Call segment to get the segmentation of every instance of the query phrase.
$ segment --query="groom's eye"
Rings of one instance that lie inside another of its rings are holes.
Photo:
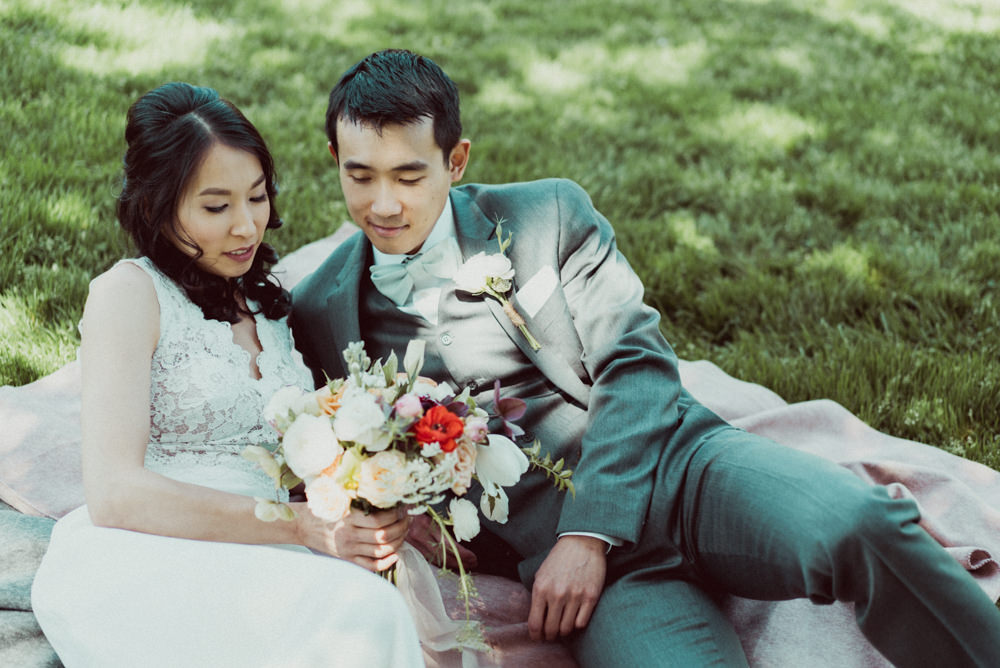
[[[422,180],[422,177],[417,177],[413,178],[400,178],[399,181],[405,185],[414,185],[418,183]]]
[[[350,175],[351,180],[356,183],[360,184],[364,184],[370,182],[371,178],[367,176]]]

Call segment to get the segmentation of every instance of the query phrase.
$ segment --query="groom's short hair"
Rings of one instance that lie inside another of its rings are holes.
[[[446,164],[451,151],[461,138],[461,127],[458,90],[453,81],[430,59],[403,49],[387,49],[371,54],[348,69],[331,91],[326,116],[325,130],[333,149],[337,151],[336,125],[339,119],[371,127],[380,132],[384,126],[394,124],[406,125],[419,122],[425,118],[432,118],[435,142],[442,150]]]

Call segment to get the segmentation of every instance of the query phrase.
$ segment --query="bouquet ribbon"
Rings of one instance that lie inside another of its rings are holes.
[[[461,636],[466,629],[468,622],[451,619],[447,614],[433,569],[420,552],[408,543],[403,543],[398,552],[399,560],[396,564],[396,585],[407,605],[415,623],[427,666],[431,668],[486,668],[495,665],[479,647],[472,647],[462,641]]]

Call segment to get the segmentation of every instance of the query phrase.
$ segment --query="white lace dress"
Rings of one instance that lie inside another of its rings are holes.
[[[31,601],[40,625],[66,667],[149,667],[424,666],[413,623],[399,593],[382,579],[348,562],[314,554],[299,546],[249,545],[188,540],[92,526],[85,506],[59,520],[34,583]],[[239,454],[247,444],[273,440],[273,432],[260,416],[265,402],[278,388],[290,384],[311,387],[310,376],[293,348],[287,323],[256,316],[257,332],[263,350],[257,358],[261,379],[250,377],[250,354],[234,342],[229,324],[204,318],[199,307],[145,258],[132,261],[152,277],[160,307],[160,338],[152,360],[151,428],[145,466],[169,477],[234,493],[270,497],[274,492],[270,480]]]

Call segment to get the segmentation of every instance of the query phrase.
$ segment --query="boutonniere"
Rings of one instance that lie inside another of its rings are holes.
[[[498,300],[507,315],[515,326],[519,328],[533,350],[538,351],[541,346],[528,330],[525,321],[509,300],[508,295],[512,289],[515,272],[510,260],[504,253],[512,241],[512,232],[505,240],[502,233],[502,219],[497,222],[497,235],[500,251],[497,255],[480,252],[465,261],[456,273],[454,279],[458,290],[475,295],[486,294]]]

